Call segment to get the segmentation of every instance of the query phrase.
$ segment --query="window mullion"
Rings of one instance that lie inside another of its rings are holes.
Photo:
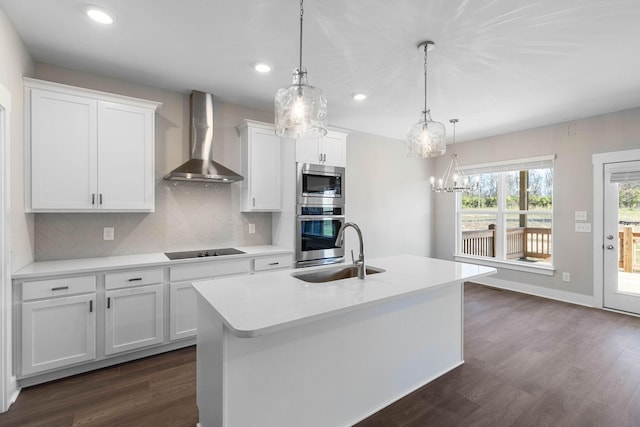
[[[505,196],[505,172],[501,172],[497,174],[497,216],[496,239],[496,252],[495,257],[499,259],[505,259],[506,235],[506,218],[504,214],[506,205]]]

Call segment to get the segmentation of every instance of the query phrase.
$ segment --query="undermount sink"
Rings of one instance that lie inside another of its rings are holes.
[[[350,278],[358,278],[358,268],[350,265],[351,266],[344,266],[325,269],[304,273],[292,273],[292,276],[300,280],[311,283],[321,283],[333,281]],[[366,265],[366,275],[369,275],[383,272],[386,270]]]

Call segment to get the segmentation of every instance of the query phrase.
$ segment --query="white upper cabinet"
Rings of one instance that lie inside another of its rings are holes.
[[[115,212],[141,211],[150,212],[154,210],[154,116],[158,103],[30,79],[25,79],[26,97],[26,136],[28,141],[26,174],[27,210],[34,212]]]
[[[282,206],[281,161],[281,138],[275,134],[275,129],[273,125],[247,120],[245,120],[237,127],[240,133],[242,149],[242,173],[244,177],[241,186],[242,212],[269,211],[280,211]]]
[[[322,164],[324,165],[346,167],[346,140],[347,136],[345,133],[334,131],[328,131],[327,135],[321,138],[308,140],[296,140],[296,161],[302,163]]]

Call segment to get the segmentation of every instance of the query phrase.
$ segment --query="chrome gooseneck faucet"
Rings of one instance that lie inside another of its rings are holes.
[[[344,233],[347,227],[352,227],[357,232],[359,240],[359,248],[360,252],[357,260],[355,260],[353,255],[353,251],[351,251],[352,258],[353,264],[358,270],[358,279],[365,279],[366,275],[365,263],[363,245],[363,239],[361,231],[357,224],[349,222],[345,222],[341,227],[338,233],[335,243],[337,247],[342,247],[344,242]]]

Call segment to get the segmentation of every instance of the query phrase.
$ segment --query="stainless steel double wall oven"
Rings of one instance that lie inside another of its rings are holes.
[[[296,266],[300,267],[340,262],[344,261],[344,248],[335,246],[335,242],[338,232],[345,221],[345,168],[305,163],[297,163],[297,170]]]

